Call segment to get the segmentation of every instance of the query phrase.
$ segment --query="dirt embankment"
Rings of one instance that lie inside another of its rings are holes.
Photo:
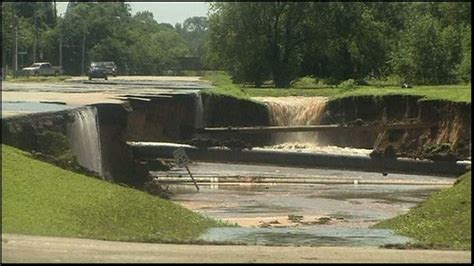
[[[464,160],[470,157],[471,133],[471,104],[446,101],[424,100],[417,96],[398,95],[382,96],[383,97],[364,96],[350,97],[329,101],[321,124],[345,124],[357,121],[368,124],[416,123],[434,126],[420,129],[394,129],[381,131],[369,130],[363,130],[348,132],[341,132],[337,134],[325,134],[322,138],[324,142],[334,145],[364,148],[373,148],[375,154],[414,158],[423,158],[437,160]]]

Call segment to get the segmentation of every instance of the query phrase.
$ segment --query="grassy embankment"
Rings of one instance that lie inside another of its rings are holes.
[[[345,89],[338,86],[332,86],[321,84],[317,85],[297,84],[291,88],[274,88],[270,87],[256,88],[245,87],[240,84],[233,84],[229,76],[223,72],[209,72],[201,78],[210,82],[215,88],[209,89],[208,92],[220,94],[233,95],[239,98],[262,97],[306,96],[318,96],[327,97],[331,100],[343,97],[369,95],[374,96],[395,95],[411,95],[424,96],[423,100],[447,100],[457,102],[471,102],[471,85],[451,85],[415,86],[412,88],[400,88],[400,86],[388,85],[357,86],[353,89]]]
[[[387,220],[380,222],[373,227],[375,228],[386,228],[395,230],[397,233],[408,236],[420,241],[421,246],[435,247],[445,247],[455,249],[471,249],[471,172],[468,172],[459,178],[455,185],[452,187],[433,194],[424,202],[412,209],[406,214]]]
[[[197,214],[174,203],[145,193],[65,170],[44,162],[33,159],[30,154],[2,144],[2,233],[8,233],[68,237],[78,237],[109,240],[151,242],[180,242],[185,243],[196,242],[196,238],[208,228],[228,225],[222,222]]]

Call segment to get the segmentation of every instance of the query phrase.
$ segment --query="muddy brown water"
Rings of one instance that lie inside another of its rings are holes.
[[[303,184],[299,183],[277,184],[260,179],[261,183],[249,182],[251,176],[264,176],[272,171],[272,177],[290,179],[288,173],[294,170],[296,175],[304,173],[308,179],[312,173],[317,178],[337,179],[353,177],[362,180],[383,180],[382,174],[340,170],[318,169],[305,169],[263,166],[226,164],[196,163],[191,165],[191,170],[201,182],[199,183],[200,191],[196,190],[189,177],[183,173],[179,174],[184,182],[167,184],[169,190],[173,192],[172,200],[184,206],[207,216],[240,225],[239,227],[213,228],[202,235],[201,239],[208,241],[266,245],[311,246],[377,246],[387,244],[398,244],[415,241],[412,239],[398,235],[390,230],[369,228],[380,220],[391,218],[404,213],[426,199],[430,194],[448,186],[455,179],[427,176],[390,174],[389,179],[418,182],[413,185],[384,184],[376,185],[313,183]],[[219,176],[242,176],[242,182],[226,183],[217,182]],[[166,184],[164,173],[154,172],[157,178]],[[206,181],[205,176],[215,176]],[[173,174],[168,172],[168,178]]]

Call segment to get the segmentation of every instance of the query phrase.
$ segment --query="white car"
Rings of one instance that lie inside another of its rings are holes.
[[[37,76],[41,75],[45,76],[52,75],[58,76],[57,75],[63,74],[63,69],[59,66],[53,66],[48,62],[37,62],[39,63],[35,63],[28,67],[23,68],[22,70],[26,72],[28,72],[29,75],[33,75]]]

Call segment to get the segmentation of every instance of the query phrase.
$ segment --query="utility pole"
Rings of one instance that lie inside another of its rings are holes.
[[[36,63],[36,53],[37,39],[37,35],[38,29],[37,20],[36,11],[34,11],[34,23],[35,31],[34,36],[33,53],[33,63]]]
[[[14,48],[15,46],[14,59],[14,66],[15,76],[18,69],[18,27],[17,18],[15,14],[14,18],[14,22],[15,36],[15,43]]]
[[[62,69],[62,33],[60,33],[59,46],[59,65]]]
[[[84,75],[84,61],[85,57],[84,59],[85,55],[85,30],[83,30],[83,34],[82,49],[82,75]]]
[[[60,14],[60,18],[56,18],[55,22],[57,27],[59,30],[59,65],[62,69],[63,63],[63,59],[62,61],[63,55],[63,43],[62,45],[63,37],[62,17]],[[54,1],[55,9],[56,11],[56,1]]]

